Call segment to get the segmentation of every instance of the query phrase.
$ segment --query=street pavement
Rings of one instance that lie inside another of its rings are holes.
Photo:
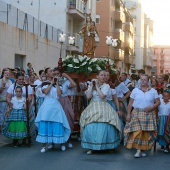
[[[113,153],[107,152],[109,151],[96,152],[91,155],[86,155],[86,150],[81,148],[80,142],[75,138],[73,138],[73,143],[74,147],[70,149],[69,148],[64,152],[60,150],[60,145],[56,146],[57,149],[49,150],[45,153],[40,153],[41,146],[42,145],[34,141],[30,148],[26,146],[24,147],[22,146],[15,148],[11,145],[11,140],[7,139],[0,135],[0,170],[158,170],[163,169],[170,170],[170,154],[166,154],[160,151],[160,147],[158,145],[156,153],[153,153],[153,150],[147,152],[147,157],[139,158],[134,158],[135,150],[129,150],[125,148],[121,144]]]

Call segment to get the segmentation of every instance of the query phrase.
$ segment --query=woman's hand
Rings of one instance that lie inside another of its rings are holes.
[[[62,76],[67,78],[68,76],[66,73],[62,73]]]
[[[131,115],[129,113],[126,117],[126,121],[129,122],[130,122],[131,118]]]
[[[122,98],[118,98],[118,102],[119,101],[123,102],[125,100]]]
[[[153,110],[153,107],[152,106],[148,106],[144,108],[145,113],[146,112],[149,112]]]

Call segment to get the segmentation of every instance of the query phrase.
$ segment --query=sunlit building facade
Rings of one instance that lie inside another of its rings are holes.
[[[95,53],[97,57],[108,57],[114,60],[116,67],[116,68],[120,70],[120,72],[125,72],[130,73],[131,71],[131,65],[133,65],[134,47],[134,20],[127,9],[125,7],[122,1],[120,0],[114,0],[102,1],[98,0],[100,1],[96,1],[96,25],[98,29],[100,36],[100,41],[97,48]],[[112,36],[114,40],[115,39],[118,39],[119,41],[118,45],[115,47],[110,46],[108,47],[106,43],[106,36]]]

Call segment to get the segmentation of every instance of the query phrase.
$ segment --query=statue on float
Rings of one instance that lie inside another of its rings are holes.
[[[96,25],[95,27],[95,23],[91,18],[91,14],[86,14],[86,23],[81,29],[79,33],[83,38],[83,47],[82,56],[86,55],[87,56],[91,58],[94,58],[94,55],[96,47],[97,47],[96,42],[96,38],[100,37],[99,36],[99,34]]]

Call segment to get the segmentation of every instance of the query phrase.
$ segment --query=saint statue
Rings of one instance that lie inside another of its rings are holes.
[[[82,56],[87,55],[87,56],[92,58],[94,57],[94,53],[97,45],[96,44],[95,37],[99,37],[99,35],[96,25],[95,27],[95,23],[91,18],[91,14],[87,14],[86,19],[86,23],[81,29],[79,33],[83,38],[83,49]]]

